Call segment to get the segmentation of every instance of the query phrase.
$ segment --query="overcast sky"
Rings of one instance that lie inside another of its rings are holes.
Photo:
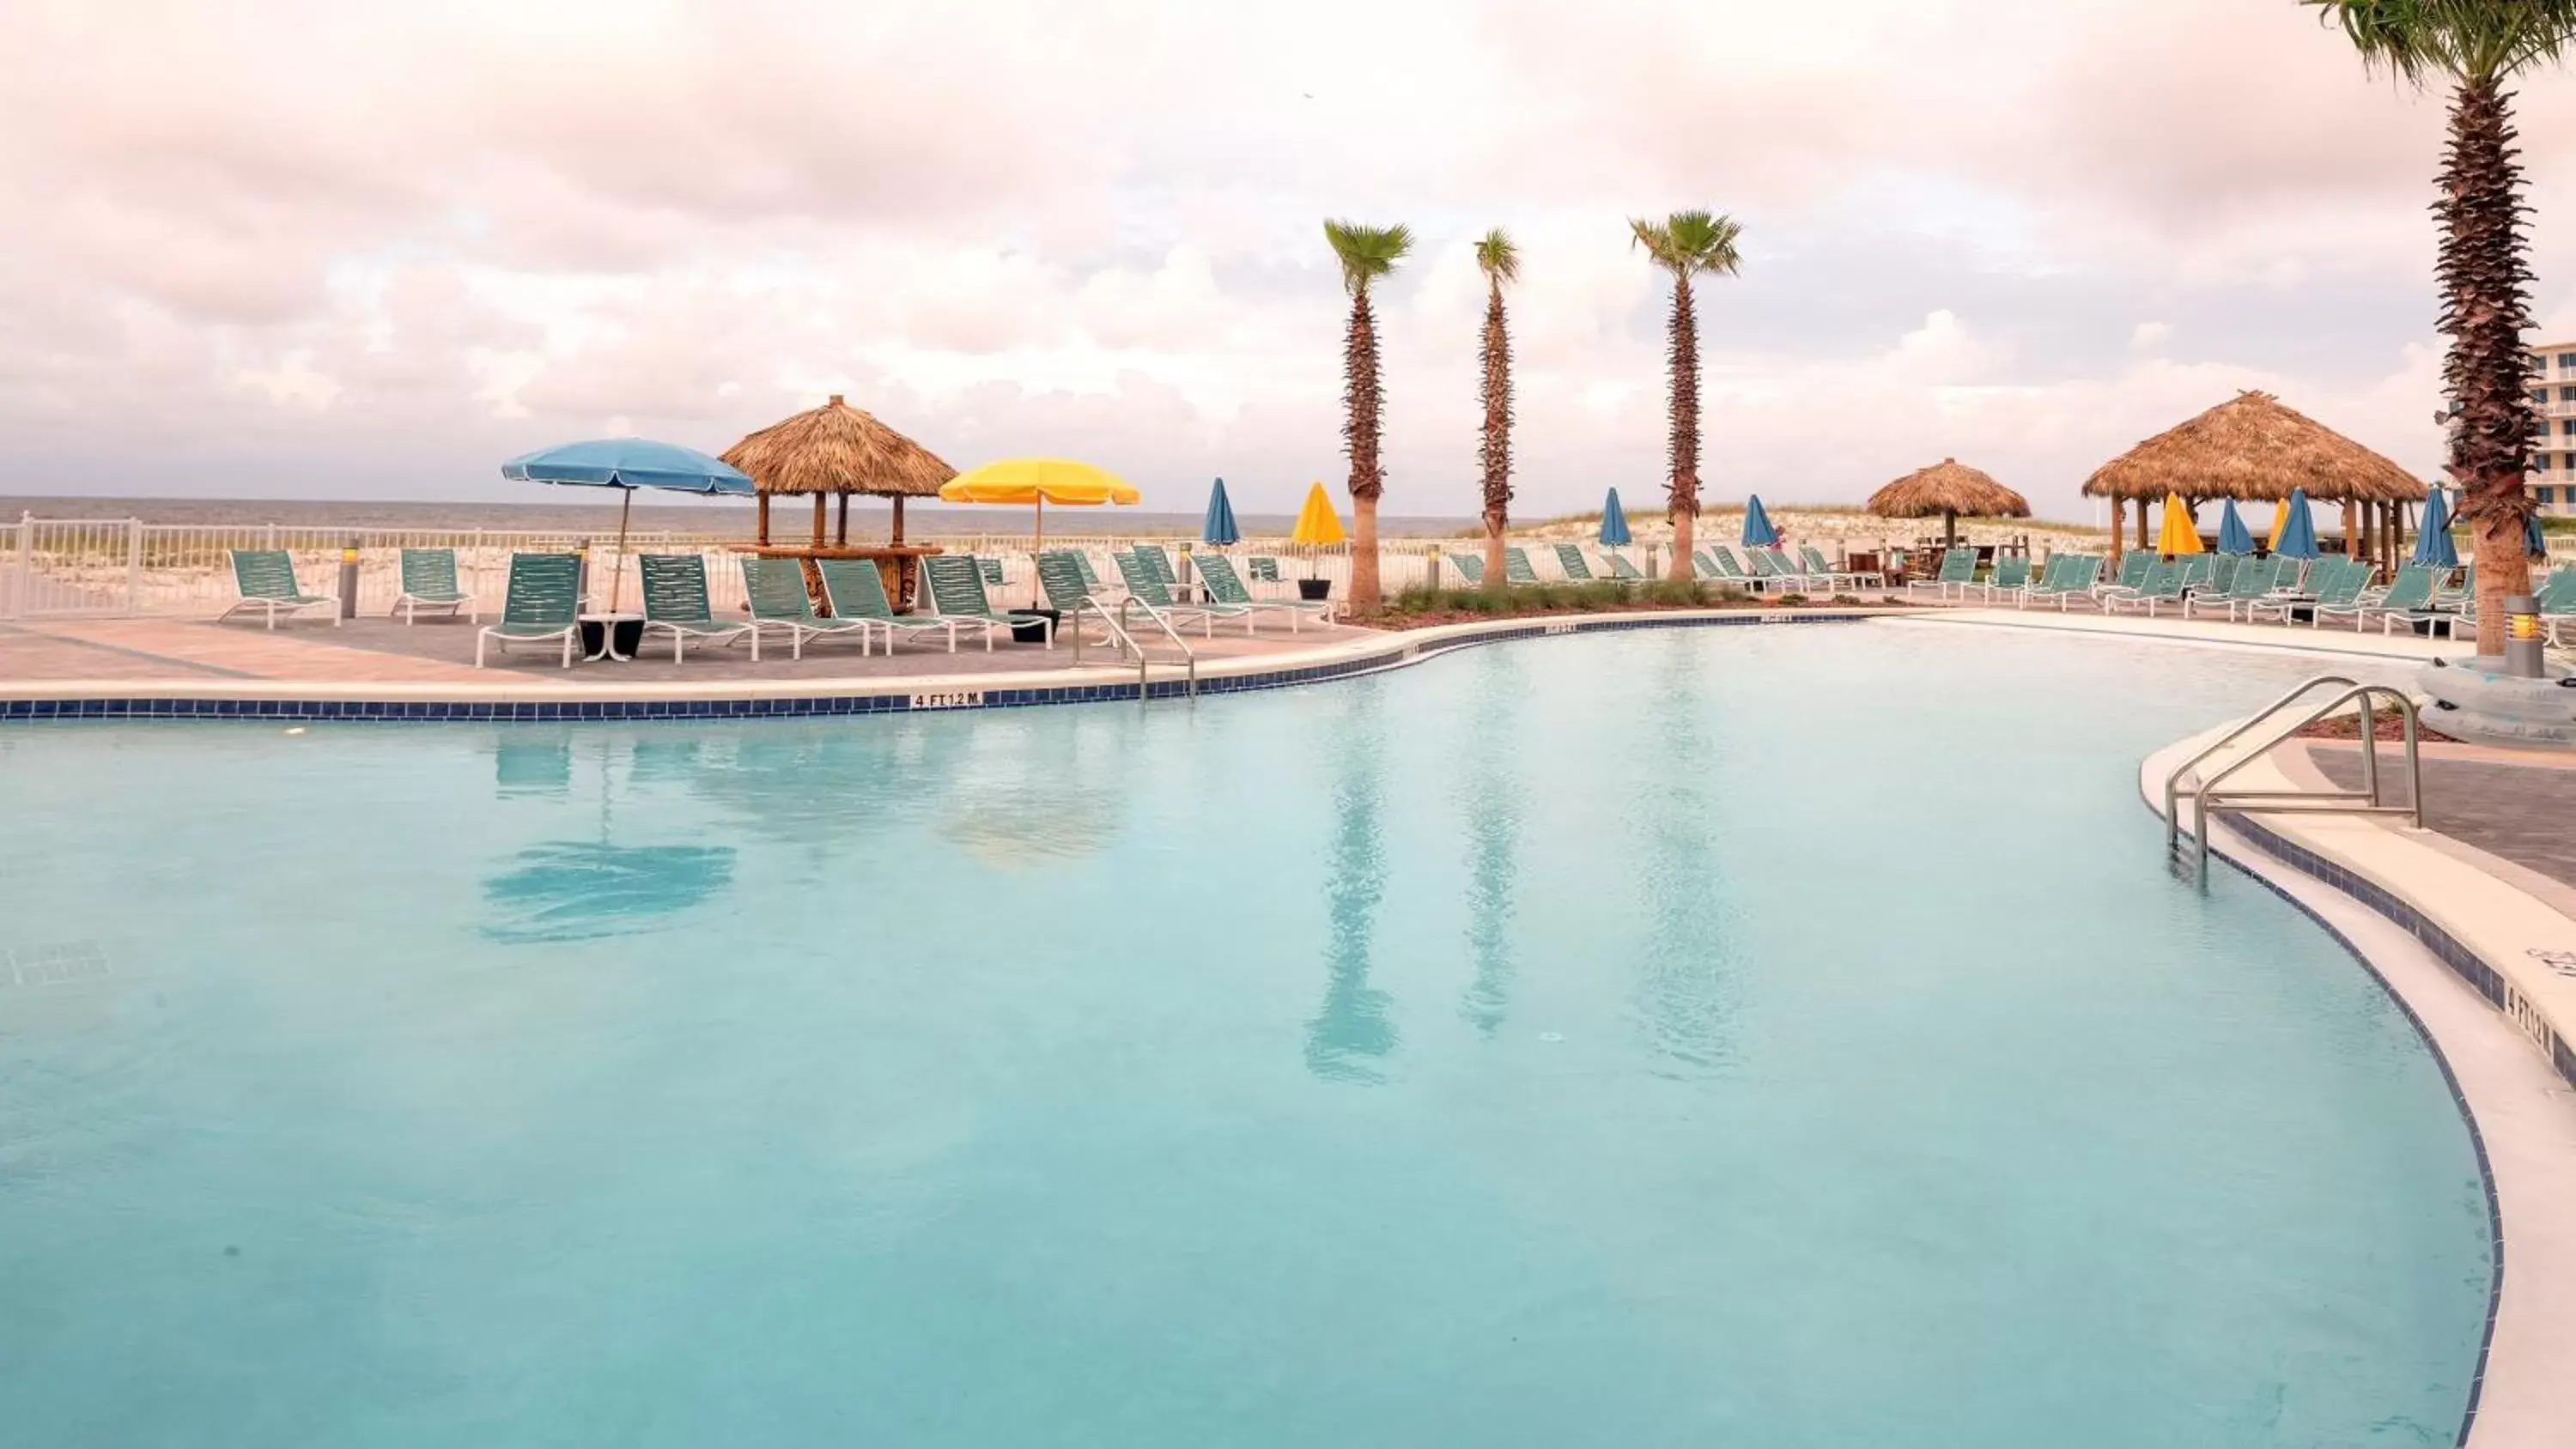
[[[1383,290],[1390,514],[1475,511],[1477,233],[1507,226],[1525,254],[1514,306],[1523,514],[1660,498],[1665,286],[1626,239],[1626,216],[1706,206],[1743,222],[1743,273],[1703,291],[1708,497],[1856,501],[1884,480],[1949,454],[1983,465],[2055,516],[2090,517],[2074,491],[2092,465],[2240,388],[2261,387],[2424,473],[2439,462],[2430,200],[2443,106],[2366,75],[2346,43],[2289,0],[1855,0],[1804,7],[1736,0],[1312,0],[1299,4],[444,0],[439,4],[12,0],[0,22],[0,493],[514,498],[497,461],[549,442],[633,431],[710,449],[838,391],[961,466],[1026,452],[1070,453],[1123,471],[1158,505],[1194,509],[1220,473],[1246,509],[1286,509],[1313,477],[1339,487],[1340,285],[1318,225],[1327,216],[1412,225],[1419,252]],[[2576,76],[2545,74],[2522,97],[2545,330],[2576,336]]]

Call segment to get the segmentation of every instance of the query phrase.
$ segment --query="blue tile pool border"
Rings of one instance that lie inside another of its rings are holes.
[[[2403,1015],[2434,1060],[2470,1138],[2485,1199],[2490,1237],[2492,1272],[2482,1336],[2454,1449],[2468,1445],[2484,1391],[2503,1288],[2506,1247],[2500,1200],[2484,1136],[2468,1098],[2437,1038],[2402,993],[2347,934],[2270,876],[2211,841],[2213,855],[2294,907],[2341,945]],[[2240,813],[2221,812],[2227,825],[2281,865],[2330,887],[2408,933],[2501,1012],[2505,1009],[2503,975],[2416,907],[2363,876]],[[2576,1087],[2576,1056],[2554,1032],[2546,1052],[2557,1074]]]
[[[298,697],[289,687],[272,697],[161,695],[0,699],[0,723],[78,720],[227,720],[389,723],[566,723],[801,718],[1138,701],[1137,682],[1054,685],[998,683],[988,686],[954,685],[934,703],[915,704],[921,692],[909,687],[848,689],[800,695],[601,699],[445,700]],[[1539,638],[1631,630],[1853,623],[1872,617],[1861,613],[1745,610],[1716,615],[1618,614],[1552,618],[1430,638],[1398,634],[1367,654],[1313,664],[1234,672],[1199,679],[1198,693],[1210,695],[1320,683],[1409,665],[1466,647]],[[1156,676],[1144,684],[1150,700],[1185,698],[1189,688],[1186,678]]]

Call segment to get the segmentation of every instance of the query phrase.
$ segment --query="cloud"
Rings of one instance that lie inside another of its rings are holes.
[[[328,3],[31,0],[0,15],[0,104],[39,123],[0,130],[0,440],[26,472],[0,489],[495,496],[498,457],[621,425],[712,447],[838,390],[963,463],[1016,451],[1082,451],[1185,503],[1217,472],[1247,508],[1288,509],[1308,479],[1337,477],[1343,295],[1316,225],[1327,214],[1413,223],[1420,251],[1382,290],[1391,513],[1473,511],[1477,345],[1486,289],[1468,247],[1495,224],[1521,240],[1525,276],[1512,292],[1523,510],[1589,507],[1611,482],[1652,495],[1662,473],[1666,283],[1629,245],[1626,216],[1706,204],[1745,222],[1745,270],[1701,288],[1711,493],[1848,500],[1933,457],[1972,457],[2060,513],[2100,459],[2246,386],[2262,386],[2424,471],[2438,458],[2429,196],[2443,107],[2366,76],[2347,44],[2298,6],[2183,0],[2147,9],[2031,0],[1863,0],[1829,11],[1739,3],[1323,0],[1290,10],[1133,1],[968,0],[942,6],[479,0],[404,10]],[[2576,197],[2576,161],[2542,140],[2576,132],[2576,80],[2538,76],[2520,96],[2551,327],[2576,334],[2576,286],[2549,268]]]

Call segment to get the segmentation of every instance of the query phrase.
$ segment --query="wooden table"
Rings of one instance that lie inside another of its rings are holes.
[[[818,560],[867,560],[877,565],[889,601],[898,612],[909,612],[918,595],[919,559],[945,552],[940,546],[903,544],[821,545],[806,544],[737,544],[732,550],[764,558],[794,558],[809,564]],[[818,611],[824,604],[817,571],[810,567],[804,569],[809,593],[817,600]]]

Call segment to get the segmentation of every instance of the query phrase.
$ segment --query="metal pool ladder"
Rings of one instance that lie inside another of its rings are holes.
[[[1164,615],[1150,605],[1130,596],[1121,599],[1115,617],[1096,607],[1090,611],[1104,627],[1108,642],[1117,647],[1121,658],[1132,658],[1139,671],[1139,706],[1150,700],[1149,667],[1154,662],[1129,626],[1130,606],[1138,608],[1181,653],[1177,662],[1184,667],[1187,697],[1195,701],[1197,689],[1195,652]],[[1081,623],[1077,617],[1072,630],[1075,668],[1081,665],[1083,639]]]
[[[2422,829],[2418,710],[2405,692],[2384,684],[2363,684],[2342,675],[2319,675],[2298,685],[2175,768],[2164,785],[2167,861],[2180,865],[2181,799],[2187,794],[2194,800],[2195,882],[2205,891],[2208,877],[2209,823],[2213,811],[2257,807],[2268,813],[2315,813],[2406,816],[2413,828]],[[2240,769],[2308,725],[2348,707],[2358,706],[2362,752],[2362,786],[2356,791],[2225,791],[2220,787]],[[2394,806],[2385,801],[2377,755],[2376,700],[2389,700],[2403,723],[2403,759],[2408,785],[2408,803]],[[2323,687],[2340,687],[2335,695],[2310,707],[2264,742],[2185,790],[2184,778],[2225,748],[2246,738]]]

